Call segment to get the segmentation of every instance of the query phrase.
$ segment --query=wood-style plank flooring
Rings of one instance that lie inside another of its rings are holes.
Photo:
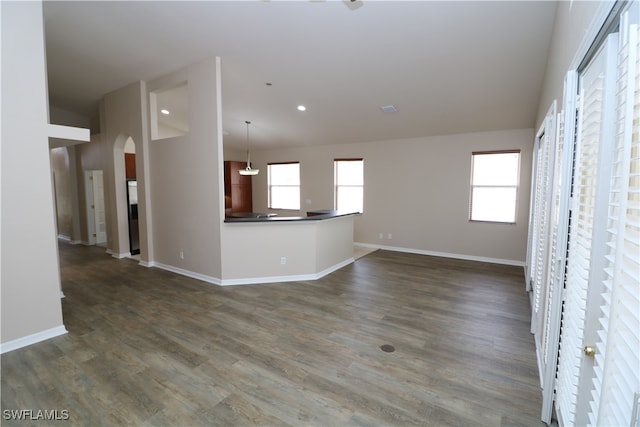
[[[64,322],[69,334],[1,355],[2,409],[69,410],[69,421],[35,422],[31,425],[132,426],[363,426],[412,425],[441,426],[539,426],[541,399],[533,339],[529,332],[530,312],[522,268],[399,253],[379,250],[317,281],[219,287],[157,269],[140,267],[134,260],[110,258],[101,248],[60,244]],[[391,344],[395,352],[383,352],[380,345]],[[3,419],[2,425],[27,425]]]

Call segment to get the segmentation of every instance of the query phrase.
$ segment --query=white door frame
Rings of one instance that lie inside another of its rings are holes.
[[[106,234],[103,238],[98,236],[98,226],[97,213],[95,208],[96,200],[95,194],[96,188],[95,183],[95,179],[98,174],[103,174],[103,170],[85,170],[84,173],[85,197],[88,240],[88,245],[93,245],[106,242]],[[103,189],[103,203],[104,206],[104,187]]]
[[[93,192],[92,171],[86,169],[84,172],[85,200],[86,217],[87,225],[87,241],[89,245],[95,245],[96,241],[96,228],[94,210],[94,197]]]

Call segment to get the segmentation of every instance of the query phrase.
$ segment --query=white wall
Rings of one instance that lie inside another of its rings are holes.
[[[297,280],[312,280],[353,261],[353,215],[321,220],[272,222],[266,223],[224,223],[222,229],[223,241],[222,260],[222,284],[274,282]]]
[[[84,171],[93,170],[104,170],[104,164],[103,149],[101,135],[97,134],[91,134],[90,143],[80,144],[70,147],[75,150],[77,167],[77,177],[78,207],[77,211],[72,212],[72,215],[77,216],[80,231],[78,240],[83,243],[88,244],[89,240],[87,219],[86,196],[86,191],[84,179]]]
[[[93,134],[89,143],[56,148],[50,150],[52,175],[54,180],[53,186],[57,230],[58,236],[65,239],[69,239],[72,243],[81,243],[88,244],[89,240],[87,224],[86,193],[84,178],[84,171],[91,170],[104,170],[104,157],[103,152],[105,148],[99,134]]]
[[[227,224],[223,225],[222,280],[230,280],[271,277],[302,276],[315,271],[316,224],[308,222],[285,222],[281,223]],[[286,265],[281,264],[281,257],[287,257]]]
[[[51,161],[54,180],[54,192],[58,235],[69,239],[72,243],[88,242],[82,164],[82,160],[84,153],[91,150],[84,147],[90,144],[80,144],[57,148],[51,150]],[[49,123],[87,129],[91,124],[91,120],[87,117],[53,106],[49,106]]]
[[[68,111],[55,106],[49,106],[49,113],[50,123],[55,124],[68,126],[89,129],[91,124],[91,120],[86,117],[73,112]]]
[[[48,109],[42,6],[41,2],[0,2],[2,57],[1,178],[1,329],[2,351],[66,332],[63,325],[60,298],[60,284],[48,140]]]
[[[331,268],[342,263],[346,260],[350,262],[353,258],[353,247],[354,221],[357,217],[347,216],[318,222],[316,228],[316,271],[320,272]]]
[[[224,160],[227,161],[227,160],[234,161],[245,161],[246,163],[247,157],[246,151],[232,148],[225,146],[223,148]]]
[[[188,86],[189,118],[189,133],[177,137],[150,141],[150,181],[155,249],[154,263],[166,267],[181,269],[204,276],[221,278],[221,247],[220,226],[223,214],[223,183],[222,134],[220,120],[220,93],[219,89],[220,65],[216,58],[212,58],[148,83],[148,93],[177,85],[186,81]]]
[[[267,162],[301,161],[301,204],[302,216],[309,210],[333,208],[333,158],[360,157],[364,159],[364,214],[355,220],[355,241],[361,243],[390,247],[422,253],[436,253],[523,265],[526,256],[531,168],[531,158],[534,135],[532,129],[522,129],[364,143],[262,151],[252,151],[252,164],[262,172],[253,178],[253,197],[254,211],[267,212]],[[502,149],[522,149],[520,185],[516,225],[468,222],[470,186],[471,152],[476,151]],[[379,233],[383,233],[383,239],[379,239]]]
[[[129,252],[124,169],[124,155],[127,139],[131,137],[135,145],[139,198],[141,259],[143,264],[169,266],[209,276],[220,278],[220,223],[222,219],[222,145],[217,138],[221,131],[215,118],[219,113],[218,67],[216,59],[212,58],[167,76],[148,82],[136,82],[105,95],[100,105],[102,134],[92,136],[90,143],[78,147],[79,170],[103,169],[105,176],[105,197],[108,231],[108,249],[116,256],[123,256]],[[180,82],[188,81],[190,93],[190,132],[184,136],[150,141],[149,93],[166,85],[171,85]],[[86,241],[86,213],[84,208],[84,187],[80,185],[80,215],[82,219],[83,241]],[[60,110],[58,116],[65,117],[64,111]],[[178,255],[181,251],[185,255],[183,260]]]
[[[127,140],[130,136],[135,143],[139,204],[139,212],[140,255],[142,261],[147,262],[153,258],[152,235],[149,231],[151,226],[151,217],[148,213],[150,208],[148,197],[148,135],[146,93],[146,84],[142,82],[136,82],[106,95],[100,103],[102,132],[100,137],[103,155],[105,199],[108,237],[107,246],[117,257],[129,253],[128,218],[126,203],[126,182],[124,166],[124,148]]]
[[[564,77],[569,70],[571,63],[574,59],[582,41],[591,25],[597,10],[601,6],[601,2],[595,1],[559,1],[557,5],[552,41],[550,46],[542,92],[540,98],[536,123],[536,129],[540,126],[553,100],[557,99],[560,110],[563,100]]]

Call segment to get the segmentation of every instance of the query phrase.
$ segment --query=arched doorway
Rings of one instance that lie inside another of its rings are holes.
[[[125,169],[126,193],[127,213],[129,237],[129,251],[131,255],[136,255],[140,254],[140,244],[138,198],[138,185],[136,171],[136,152],[134,140],[130,137],[126,140],[124,149]]]
[[[112,220],[112,227],[116,230],[112,247],[113,255],[118,258],[128,257],[140,254],[141,246],[141,240],[139,230],[139,220],[143,220],[139,215],[139,204],[138,189],[138,184],[136,162],[136,145],[134,139],[130,136],[121,134],[117,137],[113,146],[113,165],[112,188],[113,200],[115,204],[115,214]]]

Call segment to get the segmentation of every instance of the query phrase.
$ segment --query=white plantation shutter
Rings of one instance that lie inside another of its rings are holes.
[[[588,213],[593,210],[594,197],[590,195],[595,178],[599,135],[600,111],[602,100],[603,76],[599,76],[582,94],[583,103],[581,122],[582,134],[580,139],[584,142],[576,147],[576,165],[572,213],[572,222],[570,228],[570,249],[568,257],[569,267],[566,288],[567,289],[566,300],[572,302],[565,305],[565,316],[563,321],[559,357],[560,368],[558,374],[558,409],[565,425],[575,425],[575,411],[579,373],[579,362],[581,357],[588,281],[588,262],[590,258],[592,217]]]
[[[558,115],[558,135],[557,140],[552,203],[550,211],[550,226],[552,231],[549,252],[548,296],[545,310],[543,335],[542,339],[544,367],[541,420],[551,425],[555,392],[560,330],[560,321],[562,317],[563,296],[569,223],[570,184],[573,174],[573,156],[576,119],[576,108],[569,108]],[[577,75],[574,71],[566,75],[565,89],[573,88]],[[565,90],[564,98],[568,105],[574,105],[576,94],[571,90]],[[569,124],[568,130],[565,134],[565,123]]]
[[[550,233],[550,216],[553,192],[553,177],[556,147],[555,122],[555,101],[545,119],[544,132],[538,139],[538,147],[536,159],[536,177],[534,203],[534,228],[533,239],[534,249],[533,254],[532,283],[533,299],[531,331],[535,334],[539,365],[543,374],[541,350],[543,346],[541,342],[543,326],[544,314],[547,289],[545,285],[548,280],[548,252]]]
[[[560,161],[563,150],[564,128],[563,116],[559,113],[558,118],[558,136],[556,144],[555,169],[553,175],[553,181],[551,189],[552,198],[549,210],[549,217],[551,232],[550,239],[548,268],[549,272],[546,278],[547,288],[546,302],[544,310],[541,345],[542,345],[542,355],[545,362],[549,360],[549,351],[555,352],[555,349],[550,349],[550,342],[551,328],[557,326],[552,323],[555,289],[556,285],[564,275],[563,267],[560,263],[561,259],[564,259],[564,247],[559,252],[558,248],[560,215],[560,202],[562,182],[561,180],[562,172],[562,162]]]
[[[568,153],[564,153],[562,115],[556,114],[556,102],[554,101],[549,110],[542,126],[537,135],[534,150],[534,170],[532,179],[530,229],[528,240],[527,265],[528,288],[531,292],[532,313],[531,330],[534,336],[541,385],[543,393],[542,420],[548,423],[551,421],[558,343],[562,286],[564,279],[564,257],[566,250],[566,236],[567,228],[566,217],[560,214],[568,212],[568,193],[561,193],[563,182],[568,182],[571,175],[573,143]]]
[[[607,224],[608,235],[603,300],[598,325],[599,340],[595,361],[592,397],[590,404],[589,421],[591,425],[613,426],[634,425],[639,421],[631,419],[636,404],[634,395],[640,390],[640,181],[640,90],[638,25],[632,25],[622,38],[625,42],[620,50],[618,65],[618,93],[616,141],[614,149]]]
[[[566,193],[562,193],[563,181],[568,181],[571,171],[571,165],[567,164],[563,156],[571,158],[573,153],[563,153],[564,147],[564,114],[556,114],[556,138],[550,139],[548,161],[547,200],[543,219],[545,223],[544,228],[546,235],[546,240],[542,242],[545,246],[540,295],[540,302],[532,307],[539,312],[531,320],[537,320],[537,326],[534,331],[532,322],[532,330],[536,334],[535,339],[543,396],[541,419],[547,423],[551,423],[553,394],[557,361],[562,289],[564,281],[564,273],[567,225],[566,220],[561,214],[568,211],[568,198]]]
[[[596,218],[598,177],[600,164],[600,147],[607,144],[602,138],[603,124],[606,111],[602,109],[606,104],[608,94],[605,89],[611,66],[609,62],[609,49],[615,45],[616,36],[609,36],[605,49],[601,51],[581,76],[580,104],[578,126],[575,150],[575,164],[571,205],[569,239],[567,261],[566,293],[560,344],[557,386],[557,410],[562,425],[575,425],[582,375],[585,328],[590,277],[595,217]]]
[[[537,250],[536,243],[538,240],[540,221],[538,204],[539,194],[537,186],[538,186],[539,164],[538,155],[539,151],[538,147],[535,147],[534,158],[535,164],[532,173],[531,214],[528,241],[527,268],[527,291],[534,291],[534,284],[536,281],[536,262]],[[532,308],[534,302],[532,298]]]
[[[533,293],[532,305],[535,306],[535,289],[538,282],[538,257],[539,253],[537,245],[539,241],[541,221],[541,207],[542,191],[541,187],[542,175],[542,164],[544,163],[543,152],[541,148],[544,136],[538,138],[534,151],[535,167],[533,174],[533,181],[532,208],[530,246],[530,257],[527,263],[529,270],[530,289]]]
[[[640,426],[640,42],[640,4],[635,1],[619,2],[593,43],[596,54],[582,59],[587,65],[579,72],[568,72],[565,84],[565,121],[558,120],[559,133],[567,136],[558,138],[554,167],[550,172],[552,197],[547,206],[536,190],[532,191],[532,211],[527,259],[527,276],[533,292],[541,279],[540,294],[532,294],[532,309],[537,312],[531,321],[541,321],[540,325],[533,325],[539,361],[542,353],[543,389],[542,420],[550,423],[553,402],[560,426],[586,425],[597,426]],[[544,154],[540,146],[533,183],[544,182]],[[540,270],[540,247],[546,225],[548,221],[549,230],[544,268]],[[583,352],[584,346],[596,346],[595,358]],[[555,390],[549,386],[555,375]]]

